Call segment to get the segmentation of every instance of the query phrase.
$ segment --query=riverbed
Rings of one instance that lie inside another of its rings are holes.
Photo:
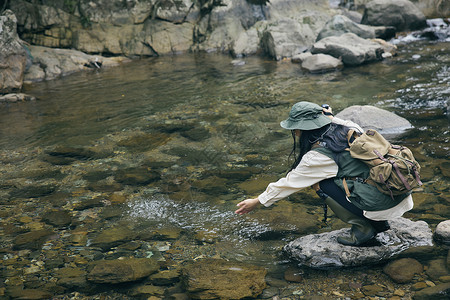
[[[204,257],[248,262],[268,269],[268,287],[261,297],[270,298],[275,296],[297,298],[307,294],[339,298],[347,295],[337,288],[349,279],[357,287],[363,281],[384,283],[386,296],[392,296],[396,290],[404,290],[407,298],[411,291],[409,286],[397,286],[381,273],[381,266],[354,269],[318,271],[298,268],[281,253],[282,246],[299,236],[342,228],[347,226],[332,216],[327,225],[322,222],[322,208],[319,198],[310,190],[302,191],[271,207],[243,216],[234,215],[237,202],[260,194],[269,183],[284,175],[292,162],[288,158],[292,145],[290,133],[279,126],[294,103],[302,100],[329,104],[336,113],[351,105],[372,105],[389,110],[409,120],[414,128],[395,140],[411,148],[421,164],[424,186],[414,194],[415,208],[404,216],[414,220],[424,220],[433,228],[441,221],[449,219],[449,123],[447,108],[450,92],[450,43],[420,40],[406,43],[398,42],[398,55],[384,61],[324,74],[310,74],[288,60],[278,62],[259,57],[250,57],[237,60],[225,55],[209,53],[140,59],[117,67],[74,74],[55,80],[26,85],[23,91],[36,97],[37,101],[18,103],[2,103],[0,114],[0,249],[4,262],[1,291],[25,288],[45,288],[56,276],[53,270],[69,265],[83,266],[94,257],[92,246],[98,233],[109,228],[128,227],[134,232],[157,231],[149,243],[131,239],[141,246],[124,252],[116,246],[103,256],[114,257],[133,255],[140,257],[155,257],[173,266]],[[17,246],[15,238],[20,234],[50,228],[55,232],[50,239],[31,250]],[[47,213],[62,210],[68,213],[66,222],[52,220]],[[75,298],[74,290],[53,288],[54,296]],[[286,281],[285,273],[293,268],[301,275],[299,282]],[[49,258],[63,261],[55,265],[47,264]]]

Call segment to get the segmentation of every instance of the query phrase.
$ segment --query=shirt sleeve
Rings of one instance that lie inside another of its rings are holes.
[[[306,187],[308,187],[325,179],[335,177],[338,171],[338,167],[334,160],[316,151],[313,150],[306,153],[297,167],[288,173],[286,177],[280,179],[276,182],[270,183],[264,192],[258,196],[260,203],[267,207],[278,201]]]
[[[343,125],[351,129],[353,129],[357,131],[359,131],[359,133],[363,133],[364,131],[362,127],[361,127],[357,124],[352,121],[348,120],[344,120],[336,117],[333,117],[332,122],[341,125]]]

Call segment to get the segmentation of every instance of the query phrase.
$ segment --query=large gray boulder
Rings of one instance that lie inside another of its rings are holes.
[[[316,42],[326,37],[331,36],[339,36],[345,33],[351,32],[364,39],[382,38],[384,39],[393,37],[395,34],[395,29],[392,27],[376,26],[378,27],[359,24],[353,21],[346,16],[342,15],[336,15],[326,23],[324,27],[320,32],[317,37]]]
[[[387,138],[392,138],[402,134],[407,130],[413,127],[409,121],[404,118],[399,116],[392,112],[369,105],[359,106],[358,104],[347,108],[338,113],[336,117],[347,120],[350,120],[360,125],[364,130],[371,129],[377,130]]]
[[[341,60],[325,54],[318,54],[309,56],[303,60],[302,64],[302,68],[307,70],[312,73],[322,73],[336,70],[343,67],[343,64]]]
[[[34,82],[54,79],[58,77],[84,70],[95,69],[116,66],[127,59],[123,57],[105,57],[98,55],[89,55],[79,51],[68,49],[50,48],[38,46],[29,46],[30,52],[33,58],[33,62],[29,69],[25,72],[24,81],[27,82]]]
[[[346,234],[350,234],[350,228],[343,229],[320,234],[313,234],[296,239],[285,246],[284,250],[290,258],[296,261],[301,265],[313,268],[327,268],[365,266],[382,262],[412,247],[429,246],[433,246],[432,236],[432,232],[427,223],[423,221],[413,221],[403,218],[399,218],[389,222],[392,229],[378,234],[376,238],[379,245],[368,247],[363,247],[343,246],[336,241],[337,237]]]
[[[17,20],[13,12],[7,9],[0,18],[0,94],[2,94],[20,90],[22,87],[25,68],[26,67],[27,55],[23,45],[17,34]]]
[[[426,27],[426,17],[413,3],[407,0],[375,0],[367,3],[361,23],[374,26],[393,26],[399,31],[403,31],[420,29]]]
[[[344,65],[354,66],[375,61],[381,60],[384,50],[380,44],[362,38],[352,33],[346,33],[338,37],[332,36],[324,38],[314,44],[311,50],[313,54],[321,53],[330,55],[337,58],[342,58]]]

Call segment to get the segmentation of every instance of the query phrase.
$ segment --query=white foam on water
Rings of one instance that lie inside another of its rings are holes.
[[[233,210],[228,211],[223,208],[216,207],[208,203],[198,202],[189,202],[187,203],[177,202],[164,195],[158,195],[148,198],[140,198],[128,204],[128,216],[132,218],[136,221],[140,219],[157,223],[159,227],[174,226],[191,231],[197,231],[204,230],[216,233],[220,239],[229,241],[242,242],[248,241],[264,232],[271,231],[269,224],[260,224],[257,219],[252,219],[246,216],[236,215]]]

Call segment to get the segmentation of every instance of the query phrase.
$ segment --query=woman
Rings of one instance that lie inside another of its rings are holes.
[[[237,204],[236,214],[245,214],[262,205],[267,207],[301,189],[312,186],[325,202],[342,221],[352,225],[349,236],[338,237],[337,241],[343,245],[358,246],[368,245],[378,233],[390,229],[387,220],[402,216],[406,211],[412,210],[413,205],[411,195],[402,195],[393,199],[381,193],[374,187],[363,182],[368,176],[369,168],[361,161],[351,158],[349,152],[344,149],[348,147],[347,134],[350,128],[362,134],[362,127],[350,121],[344,121],[333,116],[330,108],[323,108],[316,104],[309,102],[298,102],[292,108],[288,118],[280,123],[281,127],[292,131],[294,142],[293,155],[298,149],[299,153],[290,171],[287,175],[276,182],[270,183],[265,191],[256,198],[245,200]],[[358,188],[373,189],[373,196],[370,203],[358,196]],[[352,188],[352,197],[347,197],[341,184],[345,179]],[[372,206],[375,200],[376,206]]]

